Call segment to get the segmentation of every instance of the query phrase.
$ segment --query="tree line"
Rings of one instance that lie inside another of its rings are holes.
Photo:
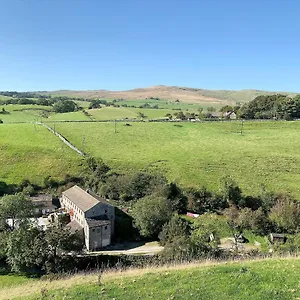
[[[34,185],[26,180],[19,186],[10,186],[0,182],[0,235],[0,260],[6,261],[12,270],[19,271],[34,269],[41,270],[45,272],[60,272],[65,270],[65,260],[70,258],[70,252],[74,251],[74,255],[81,250],[82,244],[61,224],[52,225],[45,232],[40,228],[29,218],[33,216],[33,207],[28,196],[44,191],[51,192],[58,197],[64,191],[76,183],[104,197],[116,206],[115,241],[132,240],[158,240],[165,248],[159,256],[162,261],[171,261],[197,259],[210,257],[217,258],[232,255],[220,248],[221,229],[218,222],[206,223],[200,218],[193,222],[184,217],[189,212],[216,218],[220,216],[225,219],[235,239],[246,230],[250,231],[257,235],[265,236],[272,232],[289,234],[288,242],[277,247],[277,251],[295,253],[300,250],[300,203],[289,194],[276,194],[266,190],[263,186],[259,195],[245,195],[242,190],[232,178],[227,176],[222,179],[218,190],[212,191],[204,187],[189,188],[180,186],[175,182],[169,182],[163,174],[144,171],[128,173],[117,173],[101,160],[90,157],[86,159],[85,169],[80,177],[67,176],[63,181],[57,181],[50,177],[45,178],[43,187]],[[12,219],[12,225],[8,228],[7,219]]]

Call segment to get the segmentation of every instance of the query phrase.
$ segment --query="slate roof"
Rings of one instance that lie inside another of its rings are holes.
[[[111,224],[112,223],[108,220],[104,220],[96,219],[87,218],[86,221],[89,228],[91,228],[107,225]]]
[[[99,203],[100,203],[100,201],[76,185],[62,193],[65,196],[79,208],[83,211],[85,212],[89,210]]]
[[[73,233],[75,233],[84,229],[83,228],[76,220],[74,220],[72,221],[65,226],[71,229],[69,230]]]

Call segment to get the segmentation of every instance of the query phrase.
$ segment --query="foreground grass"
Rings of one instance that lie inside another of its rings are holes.
[[[80,171],[80,165],[82,162],[82,158],[63,143],[56,137],[43,127],[31,124],[1,124],[0,129],[0,181],[4,181],[7,183],[19,183],[24,179],[28,179],[33,182],[38,184],[42,184],[45,177],[50,175],[55,179],[63,179],[65,174],[72,174],[77,175]]]
[[[288,259],[269,259],[254,261],[219,263],[210,262],[169,267],[137,269],[121,272],[113,272],[105,273],[102,277],[102,286],[97,285],[98,279],[97,274],[80,275],[62,280],[49,282],[41,281],[32,282],[9,288],[0,286],[0,298],[5,299],[17,297],[24,299],[129,299],[247,299],[296,299],[300,297],[299,273],[300,269],[300,259],[290,258]]]
[[[10,274],[6,275],[0,275],[0,290],[4,288],[9,288],[27,283],[32,282],[37,279],[35,279],[26,277],[27,276],[21,276],[14,274]]]
[[[64,123],[56,124],[56,129],[77,146],[81,147],[83,137],[85,137],[85,150],[91,155],[102,158],[108,164],[119,171],[138,170],[146,169],[165,173],[169,180],[173,180],[187,186],[200,186],[204,185],[211,189],[218,189],[220,179],[225,176],[232,176],[247,194],[254,194],[260,192],[262,183],[270,190],[280,192],[290,192],[299,198],[300,190],[300,154],[298,150],[300,146],[300,122],[245,122],[243,135],[239,134],[241,122],[193,123],[132,123],[132,126],[126,126],[122,123],[117,123],[117,134],[114,133],[114,123]]]

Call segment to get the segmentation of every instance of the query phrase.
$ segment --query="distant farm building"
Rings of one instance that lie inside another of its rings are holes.
[[[223,117],[227,119],[236,120],[237,116],[235,112],[225,112],[223,115]]]
[[[112,205],[105,200],[95,195],[93,195],[77,186],[74,186],[62,193],[61,202],[61,207],[70,214],[71,222],[66,226],[69,226],[73,232],[77,232],[83,236],[87,250],[92,251],[98,250],[111,244],[112,237],[114,233],[115,209]]]
[[[34,206],[34,215],[39,217],[43,215],[48,215],[52,213],[58,209],[59,205],[59,203],[55,203],[55,201],[53,200],[51,195],[42,194],[34,197],[32,197],[30,199]]]

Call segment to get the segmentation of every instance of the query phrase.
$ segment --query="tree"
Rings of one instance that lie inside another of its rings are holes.
[[[219,111],[223,113],[229,112],[233,112],[233,110],[232,106],[226,105],[222,107]]]
[[[220,251],[219,247],[220,241],[219,235],[217,229],[214,225],[208,225],[201,223],[193,223],[192,230],[190,238],[190,253],[191,257],[208,257],[206,256],[215,257],[219,255]]]
[[[172,114],[168,113],[164,116],[167,117],[170,121],[172,118]]]
[[[31,216],[33,212],[33,205],[31,201],[22,193],[18,193],[14,195],[6,195],[1,198],[0,199],[0,219],[2,224],[6,223],[6,219],[12,218],[12,227],[14,228],[16,224],[16,220],[18,219],[20,224],[21,221],[22,223],[22,219],[25,219]]]
[[[270,218],[277,226],[278,230],[293,233],[297,232],[299,230],[300,222],[300,204],[294,199],[287,195],[281,194],[283,195],[278,195],[275,205],[271,208],[270,213]]]
[[[144,119],[145,117],[146,119],[146,115],[142,112],[138,112],[137,114],[138,118]]]
[[[171,204],[172,208],[172,210],[177,212],[180,214],[185,213],[187,209],[187,198],[183,193],[179,186],[176,183],[172,182],[171,182],[168,187],[168,192],[167,197],[169,200]]]
[[[182,120],[186,120],[186,117],[182,111],[181,111],[174,113],[174,116],[178,119]]]
[[[68,229],[58,226],[58,225],[50,227],[45,231],[31,223],[26,223],[19,227],[9,234],[6,249],[7,260],[13,271],[19,272],[26,271],[33,269],[42,269],[50,273],[62,272],[64,269],[63,259],[68,254],[65,252],[75,251],[79,251],[82,249],[82,245],[79,239],[76,235],[72,235]]]
[[[64,255],[68,252],[74,251],[79,252],[82,248],[83,244],[79,237],[75,234],[72,234],[68,228],[57,225],[51,225],[45,232],[43,238],[44,267],[48,273],[51,272],[56,273],[62,271],[61,261],[62,261]]]
[[[136,226],[139,230],[141,235],[148,238],[157,238],[157,237],[163,226],[163,225],[169,221],[172,215],[172,210],[170,202],[166,199],[162,197],[148,196],[142,199],[141,199],[134,205],[133,209],[133,213],[134,221]]]
[[[70,100],[61,100],[57,102],[53,105],[53,110],[57,113],[61,113],[72,112],[76,110],[77,108],[77,107],[76,103]]]
[[[239,205],[241,200],[242,200],[242,192],[241,190],[236,183],[231,177],[224,177],[222,180],[221,193],[224,200],[225,202],[226,200],[228,204],[232,204]]]
[[[7,254],[7,260],[13,271],[18,272],[26,271],[30,269],[40,268],[43,262],[42,241],[42,233],[39,229],[35,227],[25,226],[21,226],[10,233],[8,238],[7,245],[6,256]]]
[[[207,112],[211,113],[216,111],[216,108],[214,107],[207,107]]]
[[[188,222],[176,214],[171,218],[169,222],[164,225],[163,226],[162,230],[159,234],[159,236],[160,244],[164,246],[167,244],[171,244],[176,242],[179,239],[183,237],[187,237],[189,234],[189,230],[190,230]]]
[[[205,212],[213,212],[224,208],[227,207],[227,202],[223,200],[223,198],[218,196],[218,195],[212,193],[205,188],[207,187],[202,187],[202,188],[198,190],[194,189],[190,189],[187,191],[188,205],[188,210],[197,213],[201,214]]]

